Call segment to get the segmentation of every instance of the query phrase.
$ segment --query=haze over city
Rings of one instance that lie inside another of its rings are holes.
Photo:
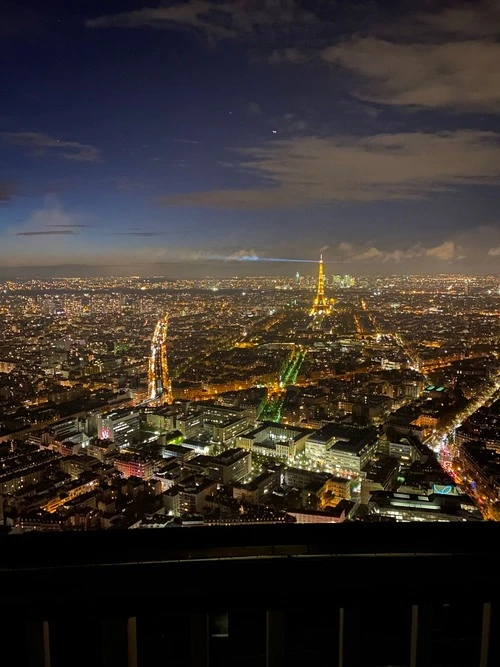
[[[44,6],[32,0],[4,4],[0,33],[3,102],[0,118],[0,275],[161,275],[172,277],[292,274],[298,269],[314,275],[315,267],[258,262],[256,258],[317,259],[321,248],[340,273],[369,274],[414,273],[497,273],[500,254],[499,184],[500,180],[500,44],[495,40],[500,12],[498,2],[373,2],[271,1],[218,3],[214,0],[142,4],[138,2],[52,2]]]

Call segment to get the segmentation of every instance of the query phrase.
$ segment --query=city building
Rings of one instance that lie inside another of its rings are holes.
[[[211,496],[217,489],[217,482],[208,478],[203,475],[191,475],[163,493],[164,503],[165,510],[175,516],[190,515],[201,512],[205,506],[207,497]]]
[[[328,473],[311,471],[292,467],[285,467],[282,474],[282,484],[300,490],[312,490],[322,505],[328,505],[334,498],[351,500],[351,482],[348,478],[336,477]]]
[[[360,499],[362,504],[368,504],[371,495],[376,491],[390,491],[397,490],[399,485],[398,480],[398,475],[400,471],[400,464],[397,458],[390,456],[382,455],[378,455],[377,458],[370,462],[363,470],[363,478],[361,482],[361,488]]]
[[[86,452],[89,456],[93,457],[103,462],[106,462],[117,454],[119,450],[117,444],[111,440],[101,440],[98,438],[93,438],[89,443]]]
[[[201,455],[191,459],[187,464],[187,468],[195,471],[202,472],[212,479],[217,481],[224,485],[228,485],[241,480],[250,475],[252,468],[252,459],[251,452],[240,448],[234,448],[225,451],[216,456],[205,456]]]
[[[248,433],[242,434],[236,438],[236,446],[265,456],[293,461],[296,456],[304,451],[306,442],[311,433],[310,429],[305,429],[286,425],[278,423],[267,422],[258,428]]]
[[[220,424],[212,423],[204,421],[205,428],[211,428],[213,431],[213,441],[216,443],[224,444],[235,439],[239,435],[245,432],[248,428],[248,422],[246,418],[238,419],[240,418],[231,418]]]
[[[243,503],[258,504],[262,503],[266,500],[266,496],[271,493],[274,489],[278,488],[280,483],[280,470],[266,470],[247,484],[239,483],[234,483],[232,493],[234,498]]]
[[[469,496],[459,496],[438,494],[424,495],[385,491],[376,491],[370,496],[369,507],[370,513],[377,516],[398,521],[413,521],[418,522],[425,521],[452,522],[481,521],[483,516]]]
[[[110,412],[103,415],[99,414],[89,417],[87,421],[87,427],[89,436],[96,436],[101,440],[112,440],[118,448],[129,446],[133,444],[137,441],[140,430],[140,411],[136,409],[122,409]]]
[[[181,445],[169,444],[162,447],[162,456],[165,458],[174,458],[178,460],[181,465],[185,465],[187,461],[194,458],[196,455],[196,451],[192,448]]]
[[[145,414],[145,418],[147,427],[160,433],[172,431],[175,429],[175,421],[176,411],[169,406],[163,406],[162,408],[158,408],[153,411],[148,410]]]
[[[293,510],[289,510],[288,514],[293,517],[298,524],[338,524],[343,522],[347,519],[351,517],[355,503],[346,500],[342,500],[334,507],[329,507],[324,510],[311,510],[307,509]]]
[[[75,455],[65,456],[60,462],[60,468],[74,479],[78,478],[83,472],[91,472],[96,470],[102,463],[95,457],[84,454]]]
[[[153,477],[154,469],[154,462],[152,459],[136,454],[123,452],[117,455],[113,460],[113,465],[125,478],[132,477],[137,477],[141,479],[148,480]]]
[[[328,469],[341,471],[345,474],[358,474],[377,453],[378,433],[375,428],[359,428],[333,423],[328,423],[324,427],[307,438],[305,449],[306,457],[313,462]]]
[[[61,507],[66,505],[76,498],[94,490],[99,486],[99,476],[91,472],[86,473],[82,473],[78,478],[71,480],[42,496],[37,498],[36,503],[36,507],[47,512],[52,513]]]
[[[197,436],[203,428],[203,416],[199,412],[194,414],[177,415],[175,421],[175,428],[182,434],[184,438],[191,438]]]

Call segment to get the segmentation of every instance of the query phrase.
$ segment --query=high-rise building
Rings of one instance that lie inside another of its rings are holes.
[[[332,286],[335,287],[341,286],[342,282],[342,276],[337,274],[333,275],[332,276]]]
[[[168,403],[171,395],[171,385],[168,371],[167,350],[168,314],[158,321],[152,338],[151,351],[149,362],[148,377],[148,388],[149,398],[155,400],[160,400]]]
[[[128,446],[134,443],[139,434],[140,428],[140,411],[126,408],[107,413],[106,415],[97,414],[89,416],[87,420],[87,435],[91,437],[97,436],[101,440],[112,440],[118,447]]]
[[[355,278],[349,275],[344,275],[341,280],[340,285],[343,288],[350,288],[354,286],[356,281],[355,282]]]

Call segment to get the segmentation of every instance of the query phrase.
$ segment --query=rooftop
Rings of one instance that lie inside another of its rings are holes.
[[[273,434],[277,435],[280,434],[288,439],[295,440],[299,439],[313,433],[312,429],[307,429],[274,422],[264,422],[263,425],[248,433],[242,434],[242,437],[250,439],[256,439],[262,443],[266,440]]]

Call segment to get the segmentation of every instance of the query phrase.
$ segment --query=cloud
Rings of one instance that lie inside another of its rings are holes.
[[[379,259],[383,257],[384,255],[380,250],[375,247],[371,247],[366,250],[353,256],[352,259],[355,260],[368,260]]]
[[[414,244],[406,248],[386,249],[382,249],[376,246],[363,247],[359,248],[350,243],[342,242],[336,247],[336,251],[343,261],[358,262],[375,262],[384,264],[393,263],[399,264],[399,263],[417,259],[421,260],[430,259],[434,261],[449,262],[465,258],[461,245],[451,240],[446,240],[437,246],[427,248],[421,243]]]
[[[0,204],[9,202],[12,198],[17,192],[17,188],[15,184],[11,182],[5,181],[0,181]]]
[[[251,102],[247,107],[246,109],[247,113],[251,116],[262,116],[263,114],[263,110],[261,106],[257,103],[255,102]]]
[[[275,124],[279,129],[279,131],[284,131],[290,134],[297,134],[306,132],[311,133],[311,128],[310,124],[302,119],[297,117],[295,113],[285,113],[282,117],[276,120]]]
[[[81,222],[80,215],[72,213],[66,211],[56,197],[52,196],[47,196],[43,207],[32,214],[27,221],[26,224],[37,231],[39,229],[55,227],[64,228],[71,228],[88,226],[83,222]]]
[[[178,143],[194,145],[198,145],[202,143],[200,140],[187,139],[183,138],[172,138],[174,139],[169,139],[166,141],[170,141]],[[162,159],[160,158],[150,158],[153,159]]]
[[[291,243],[270,246],[241,248],[223,245],[200,248],[179,247],[160,243],[144,246],[132,244],[123,247],[119,244],[95,246],[83,245],[78,236],[61,237],[57,240],[50,236],[33,237],[33,243],[11,236],[0,243],[0,267],[57,266],[71,266],[74,271],[67,275],[80,275],[78,266],[111,267],[121,267],[128,272],[139,266],[144,275],[156,274],[157,268],[172,265],[172,275],[179,277],[178,272],[185,270],[192,275],[206,276],[208,267],[217,274],[234,275],[234,264],[238,264],[238,274],[256,275],[277,274],[276,262],[317,262],[318,249],[303,244]],[[363,246],[342,242],[330,247],[327,254],[328,268],[335,270],[335,264],[344,269],[369,273],[392,273],[396,271],[418,273],[433,273],[447,271],[454,264],[448,258],[450,254],[431,252],[435,249],[420,244],[396,249],[381,242]],[[468,240],[458,236],[454,242],[456,259],[459,259],[462,245],[467,248],[468,265],[484,271],[486,266],[484,241],[488,239],[498,243],[498,230],[491,228],[478,228],[468,232]],[[496,257],[491,255],[489,270],[496,269]],[[275,257],[267,256],[272,251]],[[446,246],[449,240],[440,245]],[[480,243],[475,243],[480,236]]]
[[[21,224],[16,227],[7,230],[7,236],[30,237],[75,236],[79,234],[81,229],[91,227],[87,223],[82,215],[66,211],[58,199],[55,195],[47,195],[42,208],[36,210]]]
[[[267,36],[273,36],[277,33],[281,35],[285,32],[295,32],[299,28],[318,23],[316,17],[303,9],[298,2],[291,0],[253,0],[250,4],[244,0],[229,0],[222,2],[207,0],[188,0],[187,2],[175,4],[169,6],[145,7],[127,12],[96,17],[85,22],[88,28],[109,28],[114,27],[127,28],[180,29],[193,30],[211,41],[256,36],[261,40]]]
[[[383,263],[393,262],[398,263],[408,260],[414,259],[425,255],[426,251],[419,243],[406,249],[397,249],[383,253]]]
[[[247,261],[258,260],[258,253],[253,249],[243,249],[234,252],[224,258],[225,261]]]
[[[126,177],[115,177],[110,179],[117,189],[124,192],[143,192],[147,190],[147,186],[143,183],[136,181],[130,179]]]
[[[292,47],[273,51],[268,58],[268,62],[271,64],[280,64],[284,63],[299,64],[307,62],[309,59],[309,57],[298,49]]]
[[[442,261],[451,261],[457,258],[457,249],[455,243],[452,241],[445,241],[440,245],[426,250],[426,256]]]
[[[321,55],[324,60],[347,69],[359,78],[359,86],[353,91],[355,96],[367,101],[393,105],[434,108],[445,108],[464,111],[496,113],[500,111],[500,69],[496,66],[500,60],[500,43],[480,40],[458,41],[434,44],[407,44],[391,42],[375,38],[363,38],[343,42],[325,49]]]
[[[217,262],[221,268],[231,258],[224,256],[216,257],[201,249],[159,244],[154,245],[119,247],[115,244],[111,247],[81,246],[78,239],[71,235],[61,239],[56,243],[49,236],[44,239],[40,237],[31,244],[16,237],[0,244],[0,268],[9,267],[44,267],[69,266],[74,269],[80,266],[109,267],[121,267],[128,270],[132,267],[142,267],[146,275],[152,275],[147,271],[156,271],[155,267],[172,264],[176,266],[177,274],[184,264],[200,265]],[[45,242],[43,254],[40,253],[40,245]]]
[[[163,235],[159,232],[151,231],[127,231],[123,232],[116,232],[116,234],[114,235],[125,236],[151,237],[159,236]]]
[[[462,185],[492,185],[500,182],[500,134],[478,131],[456,131],[458,132],[381,134],[367,137],[298,137],[270,142],[261,147],[239,150],[243,157],[239,167],[261,178],[262,186],[254,189],[217,190],[161,197],[160,203],[170,205],[242,209],[288,208],[341,201],[356,201],[361,202],[417,199],[436,191],[451,190]]]
[[[338,246],[338,251],[343,254],[345,253],[348,254],[352,252],[353,248],[352,244],[347,242],[341,242]]]
[[[71,141],[64,141],[41,133],[33,132],[2,132],[1,135],[4,140],[11,144],[27,147],[35,155],[39,156],[53,153],[63,160],[82,162],[96,162],[101,160],[101,153],[99,149],[92,145]]]
[[[415,26],[425,28],[433,32],[461,37],[468,37],[472,36],[479,37],[496,37],[499,31],[500,19],[500,2],[496,0],[476,0],[472,2],[442,9],[442,1],[436,3],[440,11],[420,14],[415,18]]]
[[[490,248],[488,251],[488,256],[492,257],[496,257],[500,256],[500,246],[498,247]]]
[[[47,227],[64,228],[87,228],[91,226],[86,224],[80,223],[47,223]]]
[[[40,236],[61,235],[74,235],[78,233],[71,229],[63,229],[57,230],[53,230],[21,231],[16,233],[16,236]]]

